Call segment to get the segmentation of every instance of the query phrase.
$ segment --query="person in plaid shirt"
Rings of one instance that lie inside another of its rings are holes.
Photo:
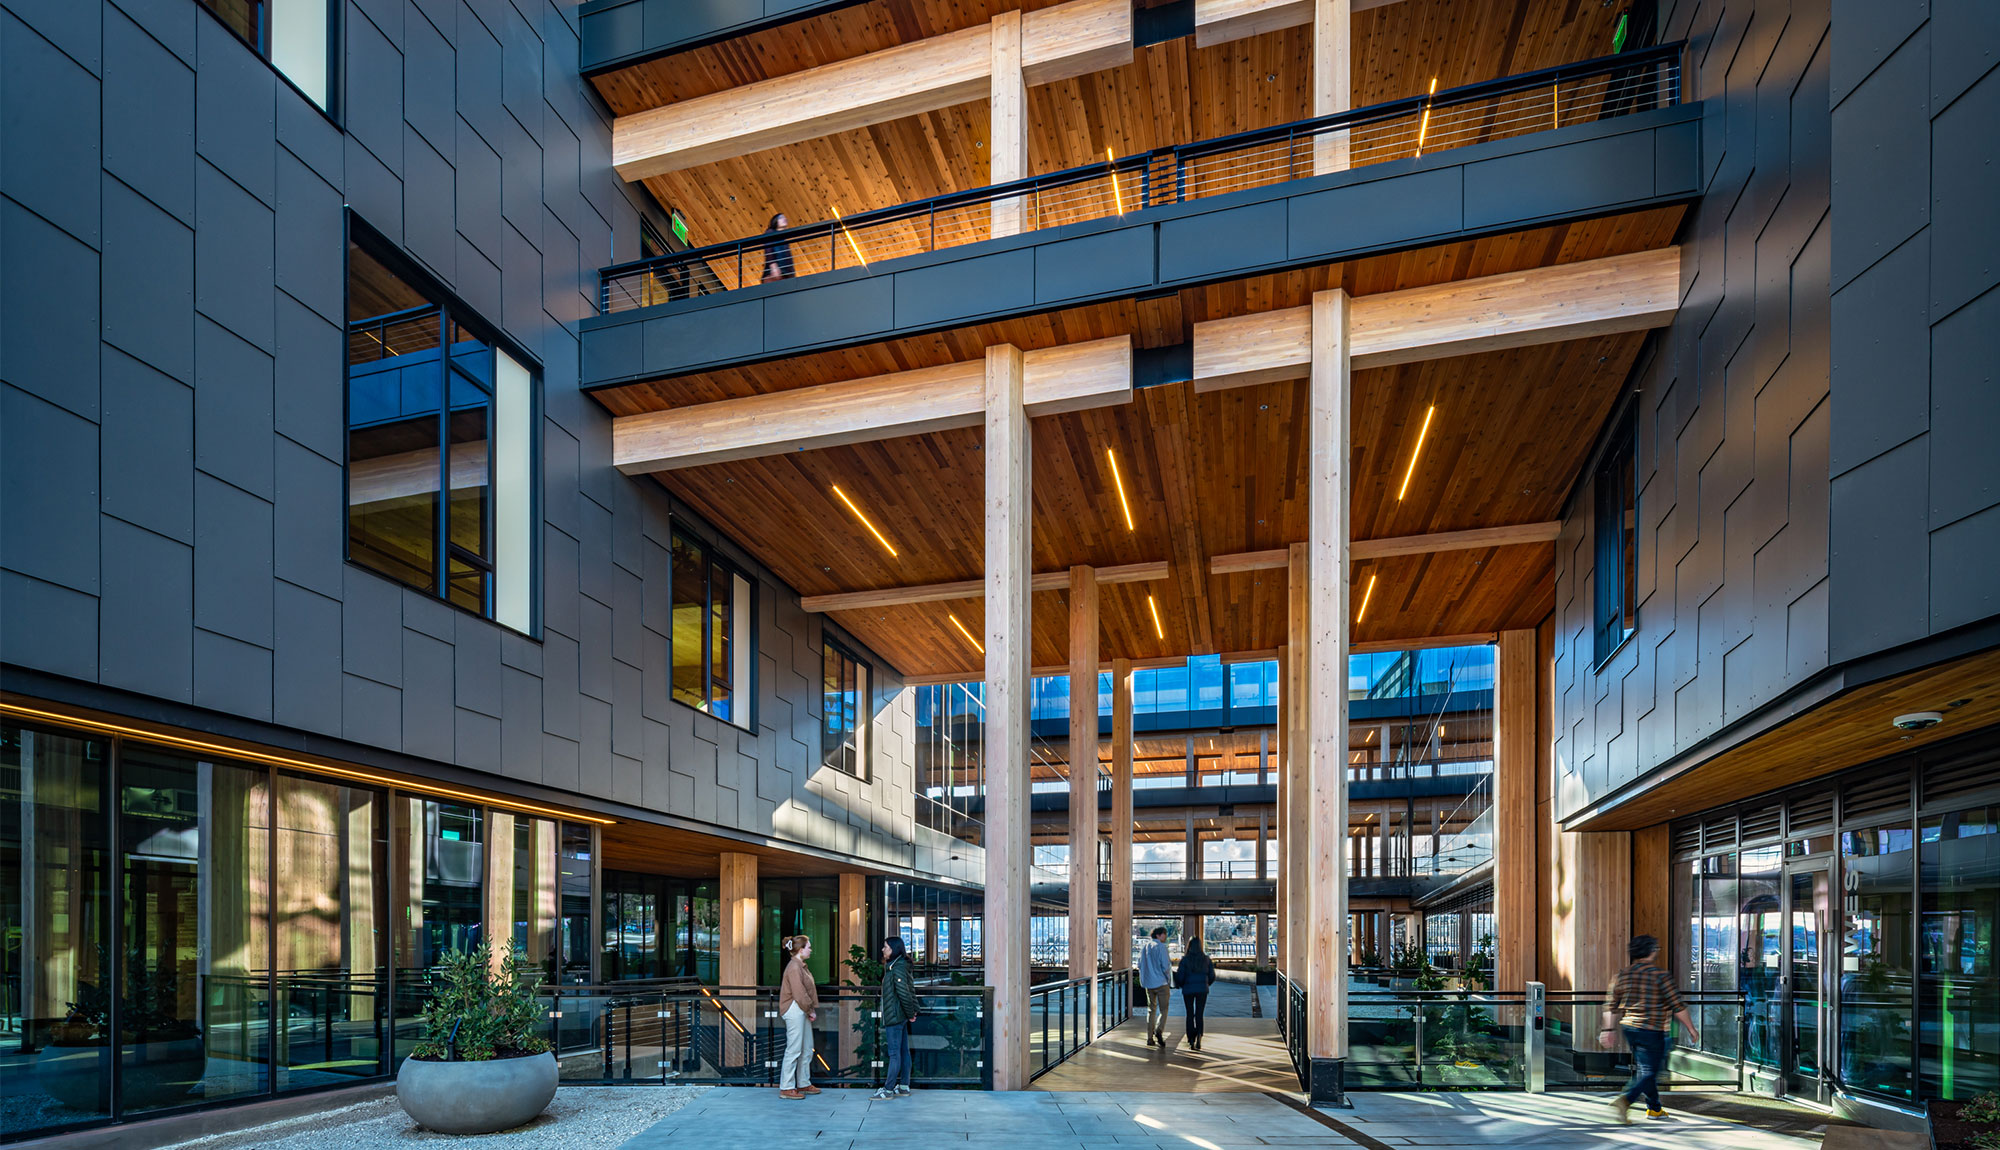
[[[1617,975],[1603,1017],[1600,1044],[1609,1049],[1621,1029],[1633,1056],[1634,1073],[1624,1090],[1610,1102],[1616,1120],[1628,1124],[1630,1105],[1643,1096],[1647,1104],[1647,1116],[1652,1119],[1666,1119],[1658,1094],[1658,1080],[1666,1059],[1667,1028],[1671,1019],[1678,1019],[1692,1043],[1700,1039],[1672,975],[1662,967],[1663,952],[1656,938],[1645,934],[1633,939],[1627,949],[1632,962]]]

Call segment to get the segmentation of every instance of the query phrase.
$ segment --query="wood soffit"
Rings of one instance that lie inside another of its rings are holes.
[[[1990,650],[1910,672],[1839,694],[1783,723],[1663,779],[1649,779],[1629,800],[1604,805],[1565,829],[1588,831],[1640,829],[1753,797],[1885,757],[1916,750],[2000,724],[2000,650]],[[1928,709],[1946,714],[1946,722],[1922,731],[1904,732],[1890,722],[1898,715]]]
[[[1293,27],[1199,49],[1190,37],[1137,49],[1130,64],[1029,88],[1029,174],[1062,170],[1101,159],[1108,148],[1120,156],[1302,119],[1310,114],[1311,42],[1307,28]],[[986,101],[975,100],[648,178],[644,183],[663,205],[681,210],[698,245],[755,234],[780,209],[798,223],[907,202],[989,184]],[[1615,9],[1571,0],[1401,0],[1354,14],[1353,107],[1422,93],[1435,76],[1441,89],[1608,53]],[[871,0],[865,3],[626,68],[591,80],[615,115],[626,115],[986,24],[997,12],[1053,8],[1055,0]]]
[[[1033,570],[1168,563],[1167,578],[1100,587],[1102,659],[1268,651],[1286,640],[1285,574],[1278,570],[1210,570],[1213,558],[1274,550],[1305,539],[1303,382],[1294,379],[1198,394],[1190,383],[1141,389],[1126,403],[1033,420]],[[1544,523],[1559,517],[1570,486],[1642,343],[1639,332],[1356,371],[1354,376],[1352,538],[1366,540]],[[802,596],[979,580],[983,565],[983,429],[968,427],[684,469],[655,476],[674,496],[739,541]],[[1193,289],[1163,299],[1098,305],[596,393],[617,416],[977,359],[989,343],[1012,342],[1029,350],[1128,334],[1139,348],[1184,341],[1193,322],[1309,303],[1312,292],[1339,284],[1360,295],[1663,247],[1671,241],[1682,209],[1667,208]],[[1353,564],[1353,604],[1369,603],[1353,634],[1357,644],[1533,627],[1554,608],[1553,543],[1360,558]],[[984,660],[950,621],[982,634],[984,602],[970,595],[828,615],[906,676],[977,678]],[[1067,660],[1066,592],[1036,595],[1031,663],[1050,668]],[[830,492],[838,482],[898,549],[892,559]],[[1439,410],[1405,498],[1395,497],[1427,406]],[[1115,450],[1136,526],[1126,531],[1104,456]]]

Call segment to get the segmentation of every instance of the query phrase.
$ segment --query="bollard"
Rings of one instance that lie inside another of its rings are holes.
[[[1546,987],[1542,982],[1527,982],[1526,987],[1524,1029],[1524,1056],[1527,1092],[1537,1094],[1546,1092],[1545,1048],[1546,1044]]]

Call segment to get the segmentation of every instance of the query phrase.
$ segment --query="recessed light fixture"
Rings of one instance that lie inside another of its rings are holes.
[[[1154,596],[1149,594],[1147,599],[1149,609],[1158,640],[1164,640],[1163,628]]]
[[[1377,575],[1371,574],[1368,585],[1364,593],[1364,597],[1356,616],[1355,622],[1357,626],[1361,623],[1369,604],[1376,581]]]
[[[846,226],[836,205],[830,205],[840,231],[845,235],[852,251],[865,270],[868,265],[865,257],[860,250],[851,230]]]
[[[1428,97],[1427,99],[1420,123],[1420,130],[1415,151],[1417,157],[1421,156],[1427,131],[1428,121],[1431,109]],[[1438,80],[1434,75],[1430,85],[1428,96],[1434,98]]]
[[[1402,501],[1413,476],[1435,412],[1435,404],[1428,406],[1410,461],[1398,492],[1398,501]]]
[[[982,656],[984,652],[983,646],[954,614],[948,614],[948,619],[959,632]]]
[[[1106,454],[1111,474],[1127,527],[1129,533],[1135,531],[1135,525],[1113,449],[1107,447]]]
[[[830,488],[850,511],[877,540],[893,558],[899,556],[894,547],[862,512],[851,498],[836,484]]]
[[[1122,203],[1122,194],[1119,184],[1119,175],[1115,167],[1115,156],[1111,147],[1107,146],[1107,164],[1111,166],[1110,176],[1117,214],[1121,216],[1125,213]]]

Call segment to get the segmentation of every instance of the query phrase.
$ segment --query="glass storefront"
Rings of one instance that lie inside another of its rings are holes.
[[[1743,994],[1740,1028],[1732,1004],[1703,1006],[1701,1052],[1733,1060],[1740,1040],[1744,1060],[1788,1093],[1824,1100],[1837,1090],[1913,1107],[1928,1099],[1965,1099],[2000,1086],[2000,977],[1994,961],[1995,924],[2000,913],[2000,752],[1989,736],[1867,769],[1674,824],[1676,943],[1690,990]]]
[[[580,905],[581,979],[589,977],[592,827],[409,794],[126,739],[9,722],[0,725],[0,1106],[0,1141],[385,1075],[406,1048],[425,997],[425,971],[446,949],[502,940],[522,945],[538,963],[556,963],[559,916]]]

